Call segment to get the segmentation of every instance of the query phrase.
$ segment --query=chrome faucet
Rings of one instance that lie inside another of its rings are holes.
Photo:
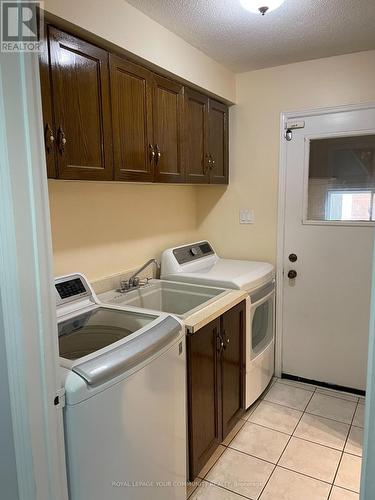
[[[159,262],[155,259],[151,259],[148,261],[140,268],[127,280],[121,280],[120,283],[120,287],[119,291],[123,293],[133,289],[139,288],[141,285],[141,281],[139,276],[138,275],[151,264],[155,264],[158,272],[160,271],[160,266]],[[149,279],[150,278],[147,278],[147,283]]]

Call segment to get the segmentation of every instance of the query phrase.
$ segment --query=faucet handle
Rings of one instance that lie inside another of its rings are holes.
[[[120,283],[120,291],[123,292],[129,290],[130,285],[128,280],[121,280]]]
[[[132,286],[137,287],[140,285],[140,280],[139,276],[137,276],[133,278],[132,282]]]

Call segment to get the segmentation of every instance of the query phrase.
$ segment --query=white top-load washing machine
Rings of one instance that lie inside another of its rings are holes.
[[[247,314],[246,357],[246,406],[249,407],[261,394],[270,382],[274,372],[274,343],[275,277],[274,267],[270,263],[263,262],[223,259],[218,256],[210,243],[206,241],[202,241],[165,250],[162,255],[161,266],[161,278],[233,289],[243,289],[249,292],[250,300],[250,307]]]
[[[69,490],[69,499],[74,500],[185,500],[186,460],[186,412],[185,341],[181,322],[167,314],[150,313],[101,304],[84,276],[75,273],[55,280],[60,358],[66,393],[66,403],[64,411],[65,440]]]

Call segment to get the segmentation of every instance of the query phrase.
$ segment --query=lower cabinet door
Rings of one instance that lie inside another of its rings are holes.
[[[222,432],[220,418],[220,404],[219,400],[220,394],[220,375],[218,349],[220,349],[219,337],[220,323],[219,317],[193,334],[187,336],[188,395],[188,431],[189,453],[189,476],[191,480],[195,478],[222,440]]]
[[[245,300],[222,315],[221,320],[221,335],[223,346],[221,360],[221,387],[222,395],[221,399],[222,405],[222,422],[223,440],[228,435],[243,413],[245,409],[245,336],[246,301]]]

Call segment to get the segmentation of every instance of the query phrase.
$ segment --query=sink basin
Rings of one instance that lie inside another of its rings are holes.
[[[198,285],[153,279],[148,284],[137,289],[122,293],[116,290],[103,293],[98,296],[101,302],[118,305],[129,306],[175,314],[181,318],[184,318],[204,307],[215,300],[219,297],[229,293],[229,290]]]

